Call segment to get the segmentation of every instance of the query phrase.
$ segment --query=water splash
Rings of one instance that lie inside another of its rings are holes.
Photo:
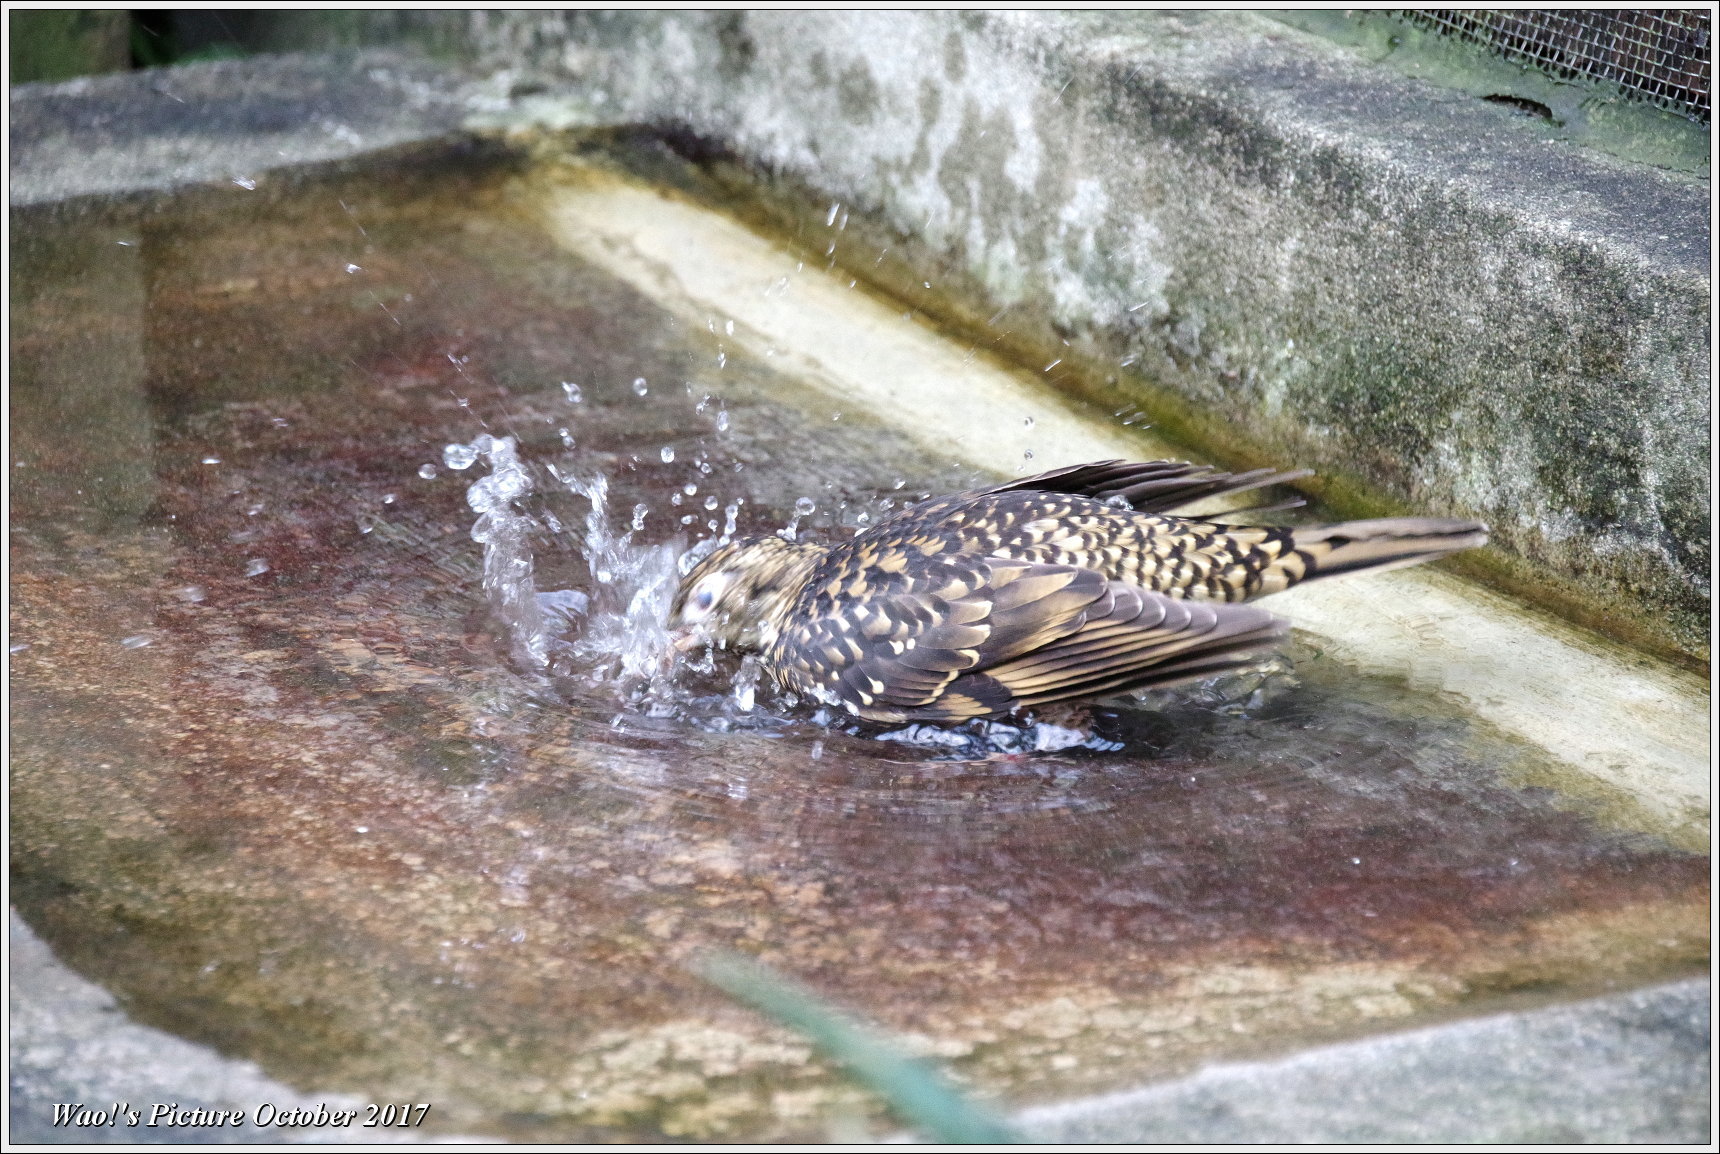
[[[490,470],[467,489],[467,503],[478,515],[470,532],[473,540],[483,545],[483,588],[496,617],[507,629],[514,659],[535,672],[547,668],[549,640],[536,590],[530,537],[539,524],[522,506],[534,490],[530,474],[518,457],[516,439],[481,434],[467,446],[448,445],[443,456],[451,468],[465,468],[482,458]]]
[[[643,511],[637,506],[632,510],[633,528],[617,534],[609,516],[609,479],[601,473],[571,473],[552,468],[552,473],[567,489],[589,501],[583,538],[578,542],[593,578],[589,616],[585,630],[571,648],[576,658],[601,677],[621,680],[623,687],[641,698],[663,690],[672,669],[673,648],[665,625],[679,576],[673,545],[636,545],[632,535],[643,522]]]
[[[742,661],[741,666],[733,680],[733,699],[738,710],[743,713],[750,713],[755,709],[758,684],[763,671],[763,665],[755,655],[748,654]]]
[[[445,446],[443,453],[444,462],[447,467],[456,471],[462,471],[471,467],[479,459],[479,451],[471,445],[456,443]]]
[[[1097,733],[1090,722],[1077,728],[1041,721],[977,720],[954,726],[917,722],[900,729],[876,734],[876,740],[895,742],[932,751],[934,759],[964,761],[1081,749],[1108,752],[1120,749],[1124,746]]]

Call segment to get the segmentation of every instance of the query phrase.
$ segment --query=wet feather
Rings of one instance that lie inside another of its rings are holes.
[[[909,507],[841,543],[827,546],[768,536],[737,540],[712,552],[686,575],[673,605],[671,625],[692,641],[760,651],[782,685],[876,722],[955,721],[1001,714],[1071,698],[1092,697],[1208,677],[1257,661],[1288,627],[1270,612],[1242,603],[1316,578],[1416,564],[1486,543],[1486,526],[1461,519],[1403,518],[1298,527],[1234,525],[1174,515],[1174,510],[1210,497],[1251,491],[1307,475],[1261,470],[1234,475],[1187,463],[1104,461],[1070,467]]]

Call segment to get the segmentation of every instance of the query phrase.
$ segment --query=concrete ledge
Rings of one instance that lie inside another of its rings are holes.
[[[84,78],[53,85],[17,85],[10,91],[10,204],[14,209],[174,192],[201,185],[244,189],[272,171],[347,162],[361,157],[459,139],[466,119],[489,108],[508,108],[507,101],[486,101],[484,90],[457,72],[416,57],[375,51],[349,55],[333,68],[328,57],[280,56]]]
[[[1496,528],[1491,577],[1617,636],[1685,657],[1707,653],[1709,514],[1708,182],[1549,140],[1510,109],[1375,68],[1344,49],[1247,13],[1124,13],[543,13],[463,15],[460,30],[478,66],[557,91],[608,123],[643,123],[729,155],[777,190],[777,209],[806,242],[934,314],[1048,369],[1046,379],[1104,402],[1141,406],[1162,431],[1242,465],[1269,461],[1318,468],[1322,495],[1346,515],[1405,508],[1480,516]],[[832,202],[847,210],[841,234],[824,225]],[[453,17],[431,17],[445,43]]]
[[[1697,979],[1560,1007],[1477,1019],[1303,1052],[1281,1061],[1221,1065],[1161,1086],[1024,1112],[1015,1121],[1034,1140],[1053,1143],[1701,1143],[1710,1139],[1710,984]]]

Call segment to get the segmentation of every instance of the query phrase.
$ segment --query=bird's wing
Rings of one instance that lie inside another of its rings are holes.
[[[1239,652],[1280,634],[1283,625],[1264,611],[1237,606],[1186,603],[1106,579],[1092,569],[962,554],[926,567],[922,573],[869,577],[865,569],[840,575],[777,640],[773,661],[790,685],[871,720],[896,721],[912,718],[954,720],[998,714],[1025,705],[1198,676],[1240,663]]]
[[[791,686],[863,716],[895,719],[936,702],[958,676],[1038,649],[1080,628],[1083,611],[1107,592],[1105,578],[1092,570],[959,553],[911,565],[893,564],[893,557],[859,558],[853,566],[831,574],[774,644],[773,663]]]
[[[981,492],[1035,491],[1072,494],[1102,500],[1118,496],[1139,512],[1154,514],[1170,512],[1204,498],[1245,492],[1310,476],[1309,470],[1280,472],[1265,468],[1238,474],[1215,471],[1213,467],[1173,461],[1132,462],[1109,460],[1065,467],[992,487]],[[1257,511],[1293,507],[1303,502],[1296,500],[1284,504],[1262,507]]]
[[[1259,659],[1260,650],[1285,635],[1287,624],[1267,611],[1252,606],[1177,599],[1121,582],[1111,582],[1104,598],[1087,608],[1081,628],[1054,642],[992,667],[956,678],[947,692],[983,699],[993,695],[983,681],[1002,686],[1015,707],[1026,707],[1074,697],[1093,697],[1208,677]]]

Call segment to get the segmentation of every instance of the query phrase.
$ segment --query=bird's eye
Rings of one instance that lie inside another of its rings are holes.
[[[727,573],[714,573],[703,576],[688,593],[682,612],[682,618],[688,624],[702,624],[714,611],[718,601],[730,586],[732,579]]]

